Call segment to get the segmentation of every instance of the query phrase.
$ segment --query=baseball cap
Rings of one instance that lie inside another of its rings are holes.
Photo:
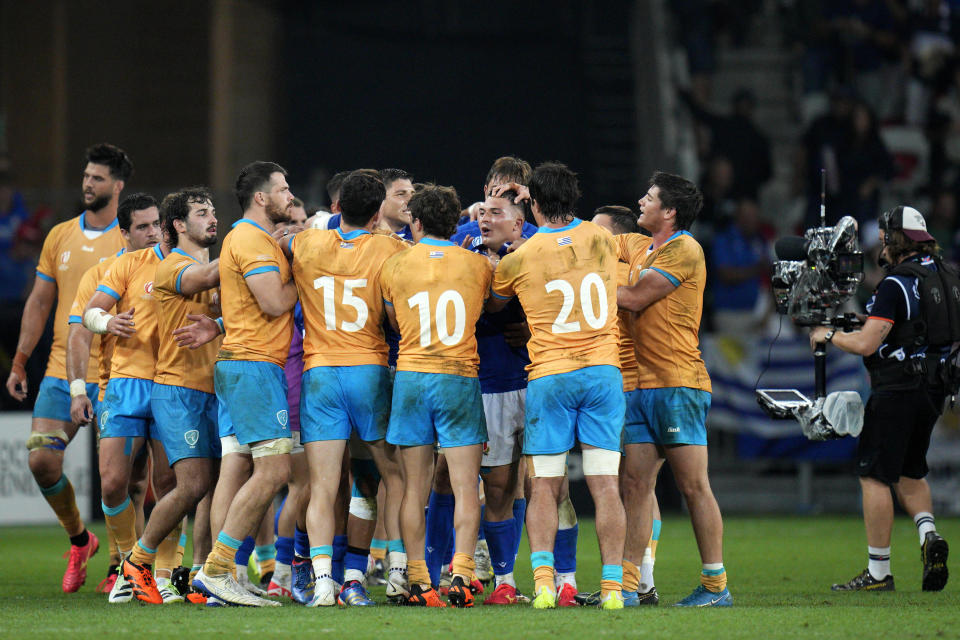
[[[902,230],[905,235],[916,242],[925,242],[935,240],[927,231],[925,219],[919,211],[912,207],[902,205],[883,213],[879,221],[881,229],[885,231],[894,230]]]

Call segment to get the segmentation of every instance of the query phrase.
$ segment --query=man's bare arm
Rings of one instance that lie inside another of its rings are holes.
[[[247,285],[253,294],[263,312],[272,317],[278,317],[292,310],[298,299],[297,289],[293,279],[283,284],[278,271],[268,271],[251,275],[246,278]]]
[[[640,281],[631,286],[620,286],[617,290],[617,303],[620,308],[636,312],[641,312],[646,308],[675,290],[676,286],[662,274],[653,270],[646,270]]]
[[[184,296],[188,296],[217,287],[220,281],[219,274],[219,260],[216,259],[205,265],[196,265],[189,267],[182,271],[179,277],[177,287],[180,294]]]
[[[37,276],[33,287],[24,307],[17,347],[17,352],[14,357],[11,371],[6,383],[6,387],[11,396],[19,401],[26,399],[28,383],[24,366],[35,348],[42,334],[54,303],[56,299],[57,287],[56,283]]]

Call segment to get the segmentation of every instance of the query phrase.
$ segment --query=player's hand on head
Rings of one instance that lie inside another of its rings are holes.
[[[72,397],[71,402],[70,413],[72,422],[76,425],[81,426],[88,425],[93,419],[93,409],[91,401],[86,395]]]
[[[134,307],[127,310],[112,317],[107,324],[107,332],[122,338],[128,338],[134,335],[136,332],[134,325]]]
[[[192,323],[174,330],[172,334],[175,338],[179,347],[183,348],[196,349],[214,340],[220,333],[220,325],[213,319],[205,315],[199,314],[189,314],[187,317]]]
[[[526,200],[530,200],[530,193],[528,187],[515,182],[508,182],[492,187],[490,191],[490,195],[497,197],[510,190],[516,191],[517,195],[514,199],[514,203],[518,204]]]

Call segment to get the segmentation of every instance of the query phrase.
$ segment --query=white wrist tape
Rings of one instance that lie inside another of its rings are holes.
[[[86,395],[86,385],[85,380],[81,379],[75,379],[70,382],[69,389],[71,398],[79,397]]]
[[[83,326],[94,333],[101,334],[107,333],[107,324],[114,316],[98,308],[91,308],[86,311],[83,318]]]

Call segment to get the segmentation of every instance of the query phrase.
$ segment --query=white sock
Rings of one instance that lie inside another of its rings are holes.
[[[890,547],[883,548],[879,548],[868,546],[869,561],[868,564],[868,571],[873,578],[879,580],[891,575],[890,564]]]
[[[495,575],[495,587],[497,587],[501,584],[507,584],[515,588],[516,588],[513,572],[501,575]]]
[[[155,579],[158,588],[167,584],[170,584],[171,581],[170,578],[165,578],[159,577]]]
[[[929,512],[919,512],[914,517],[914,521],[917,527],[919,536],[920,544],[923,545],[925,541],[926,532],[935,532],[936,528],[933,514]]]
[[[640,567],[640,581],[638,589],[640,593],[647,593],[655,586],[654,579],[654,566],[655,562],[652,556],[650,548],[647,546]]]
[[[576,591],[577,587],[575,573],[555,573],[555,585],[558,592],[564,584],[570,584]]]
[[[347,569],[345,572],[344,579],[345,583],[354,580],[361,582],[361,584],[365,584],[365,575],[362,571],[354,569]]]
[[[387,554],[387,568],[390,570],[406,570],[407,562],[407,556],[405,552],[398,552],[394,551]]]
[[[274,574],[271,579],[271,582],[286,588],[290,589],[292,571],[290,565],[281,563],[277,563],[275,567]]]
[[[312,564],[315,576],[318,580],[323,577],[332,577],[332,558],[323,556],[317,556],[312,559]]]

